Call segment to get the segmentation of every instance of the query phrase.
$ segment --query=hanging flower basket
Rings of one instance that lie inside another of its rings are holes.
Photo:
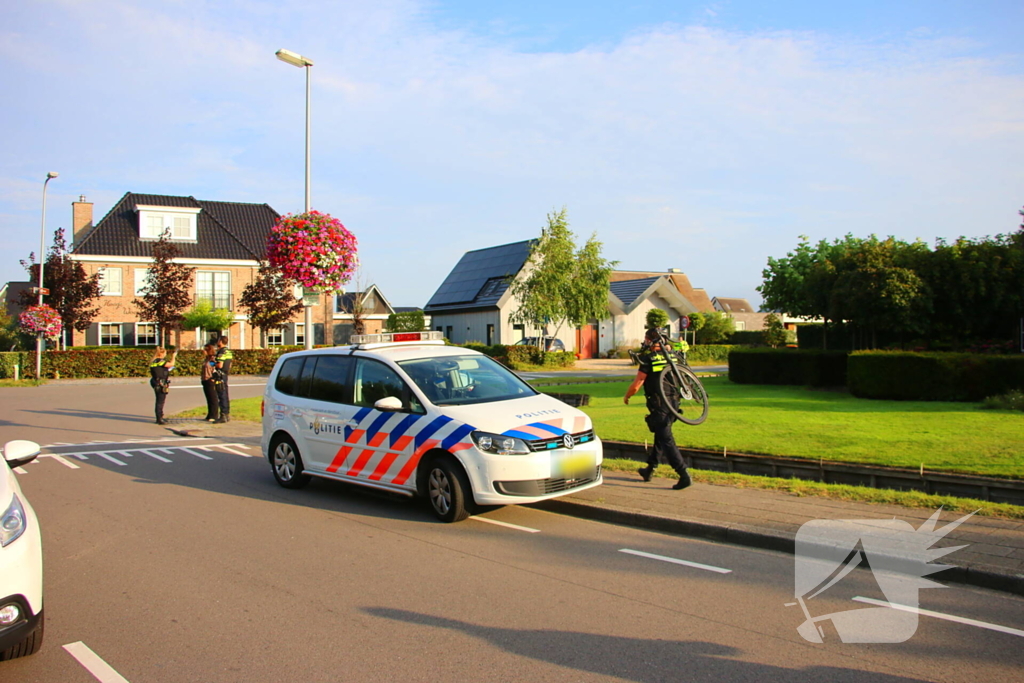
[[[357,241],[354,235],[348,231],[340,221],[327,214],[314,211],[302,214],[290,214],[285,216],[271,229],[267,246],[267,256],[270,263],[280,269],[285,278],[298,282],[304,287],[324,292],[341,291],[343,285],[349,281],[358,266]]]
[[[50,306],[44,304],[30,307],[20,315],[19,322],[22,329],[34,335],[41,333],[48,338],[55,338],[60,335],[62,327],[62,321],[58,312]]]

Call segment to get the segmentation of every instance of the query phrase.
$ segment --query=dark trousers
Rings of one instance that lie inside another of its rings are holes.
[[[164,409],[167,394],[161,387],[154,387],[155,397],[155,416],[157,421],[162,421]]]
[[[216,383],[211,380],[202,380],[202,384],[207,405],[207,414],[206,419],[217,419],[220,413],[219,404],[219,396],[216,387]]]
[[[646,418],[647,425],[653,436],[654,446],[648,458],[648,465],[653,468],[659,464],[659,456],[662,456],[675,471],[680,474],[686,471],[685,463],[679,451],[675,441],[672,426],[676,419],[674,415],[667,411],[653,411]]]
[[[228,377],[225,373],[223,380],[216,385],[216,392],[219,400],[220,412],[221,418],[230,414],[230,404],[228,382]]]

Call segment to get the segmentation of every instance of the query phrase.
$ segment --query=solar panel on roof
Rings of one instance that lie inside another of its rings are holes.
[[[532,241],[525,241],[466,253],[444,281],[427,304],[427,308],[471,302],[478,297],[487,282],[493,278],[500,279],[518,272],[528,258]]]

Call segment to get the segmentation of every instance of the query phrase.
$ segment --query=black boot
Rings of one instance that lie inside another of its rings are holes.
[[[672,490],[681,490],[686,488],[690,486],[692,482],[691,478],[687,470],[683,469],[679,474],[680,475],[679,480],[676,484],[672,486]]]
[[[651,480],[654,468],[650,465],[638,469],[638,474],[640,475],[644,482],[648,482]]]

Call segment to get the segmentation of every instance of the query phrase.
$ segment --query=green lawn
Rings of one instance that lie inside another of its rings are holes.
[[[674,431],[679,445],[710,450],[778,455],[917,468],[995,476],[1024,477],[1024,413],[980,409],[977,404],[930,402],[904,402],[857,399],[844,392],[812,390],[804,388],[733,384],[725,377],[702,378],[710,398],[709,417],[698,427],[677,423]],[[642,442],[651,438],[643,419],[646,412],[642,392],[626,407],[621,401],[629,382],[594,384],[549,389],[555,393],[588,393],[593,398],[585,411],[593,418],[597,432],[603,439]]]
[[[789,387],[738,385],[723,377],[701,378],[708,390],[711,404],[708,419],[698,427],[677,423],[674,429],[679,446],[739,453],[756,453],[915,468],[923,466],[929,470],[1024,478],[1024,412],[981,410],[977,404],[881,401],[852,398],[848,393]],[[651,438],[643,419],[646,412],[642,391],[627,406],[621,403],[628,381],[543,388],[552,393],[588,393],[592,404],[583,409],[592,417],[598,434],[604,439],[642,443]],[[232,418],[259,421],[260,397],[232,401]],[[202,416],[205,407],[180,414]]]

